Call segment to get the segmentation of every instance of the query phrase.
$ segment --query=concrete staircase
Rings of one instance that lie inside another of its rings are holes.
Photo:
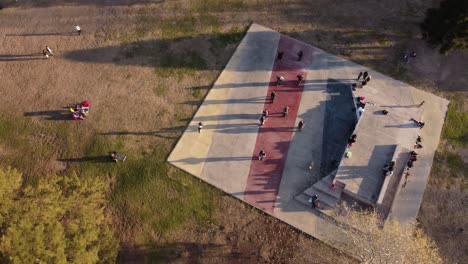
[[[327,215],[331,216],[334,210],[335,206],[339,203],[344,186],[344,185],[337,182],[335,187],[333,190],[331,187],[336,170],[330,174],[307,189],[302,193],[295,197],[295,199],[305,205],[312,207],[311,199],[314,195],[318,196],[320,207],[315,209]]]
[[[404,148],[400,148],[398,154],[394,156],[395,163],[394,172],[392,176],[387,176],[384,180],[382,188],[377,203],[377,207],[380,213],[386,218],[389,213],[391,208],[393,204],[394,198],[397,192],[399,187],[405,171],[406,165],[410,157],[410,150]]]

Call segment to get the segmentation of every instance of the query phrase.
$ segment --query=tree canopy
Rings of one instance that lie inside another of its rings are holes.
[[[24,183],[20,173],[11,169],[0,169],[0,237],[0,250],[3,260],[12,263],[111,263],[115,262],[118,246],[118,242],[115,238],[105,211],[105,185],[103,180],[97,177],[93,178],[80,178],[75,174],[68,176],[61,176],[53,175],[46,177],[34,179],[31,183]]]
[[[427,10],[426,17],[421,25],[421,29],[424,37],[426,38],[428,42],[434,45],[440,45],[439,51],[444,54],[445,54],[454,48],[464,49],[468,48],[468,1],[464,0],[445,0],[440,3],[439,9],[431,8]]]
[[[437,248],[431,239],[419,228],[412,223],[404,224],[399,224],[396,220],[384,221],[376,211],[358,211],[345,205],[336,212],[335,217],[341,230],[349,241],[350,251],[354,253],[363,263],[402,263],[423,264],[430,263],[434,264],[443,263]]]

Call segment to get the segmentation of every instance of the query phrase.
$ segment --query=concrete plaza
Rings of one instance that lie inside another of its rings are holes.
[[[428,178],[447,109],[448,101],[336,56],[258,25],[253,24],[200,107],[168,159],[171,164],[303,231],[336,247],[344,248],[344,238],[334,224],[328,221],[324,211],[316,211],[307,201],[316,192],[324,196],[323,201],[331,207],[340,200],[341,191],[384,209],[388,216],[404,222],[416,218]],[[414,163],[409,181],[402,179],[406,154],[411,150],[418,135],[422,136],[424,148],[418,150],[418,161]],[[396,155],[401,161],[400,172],[395,171],[391,178],[382,177],[380,169]],[[351,86],[360,71],[369,71],[372,78],[367,86],[352,91]],[[356,114],[354,101],[356,96],[364,96],[368,102],[362,115]],[[353,132],[358,135],[357,141],[351,148],[347,148],[347,139]],[[259,120],[265,108],[270,112],[264,125],[259,127]],[[338,180],[342,189],[338,195],[328,186]],[[422,129],[417,128],[409,118],[425,121],[427,125]],[[266,158],[262,161],[257,159],[260,150],[266,151]],[[302,133],[296,127],[300,120],[306,121]],[[286,80],[276,86],[276,77],[282,75]],[[298,85],[295,78],[301,73],[305,79]],[[290,109],[289,114],[283,118],[282,111],[287,105]],[[343,158],[346,151],[352,151],[352,158]],[[198,133],[198,122],[203,122],[203,129]],[[277,54],[284,51],[284,57],[278,61]],[[274,91],[277,97],[272,101],[270,95]],[[303,57],[299,60],[298,51],[303,51]],[[389,111],[388,115],[380,114],[383,109]],[[417,106],[421,101],[426,101],[422,107]]]

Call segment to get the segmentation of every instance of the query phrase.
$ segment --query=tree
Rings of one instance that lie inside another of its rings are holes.
[[[424,37],[426,38],[428,42],[434,45],[440,45],[439,51],[444,54],[448,53],[451,49],[455,48],[464,49],[468,48],[468,1],[464,0],[445,0],[440,3],[439,9],[431,8],[427,10],[425,19],[421,25],[421,29]]]
[[[360,211],[345,205],[335,212],[335,218],[340,229],[349,241],[350,250],[364,263],[406,263],[419,264],[434,263],[432,264],[442,263],[439,253],[432,240],[419,228],[412,223],[402,225],[395,220],[391,220],[383,222],[381,217],[377,212],[368,210]]]
[[[35,182],[25,184],[16,195],[2,195],[11,201],[1,204],[2,219],[0,234],[0,251],[5,259],[12,263],[108,263],[115,262],[118,247],[118,243],[114,236],[104,208],[106,203],[105,196],[105,182],[99,178],[79,178],[75,173],[70,176],[60,176],[54,175],[40,178]],[[18,175],[16,171],[0,169],[0,182],[13,182],[11,186],[19,188],[19,184],[16,179]],[[3,204],[11,204],[5,208]]]

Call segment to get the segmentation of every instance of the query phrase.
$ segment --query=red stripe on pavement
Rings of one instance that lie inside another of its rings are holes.
[[[311,64],[312,58],[312,47],[291,38],[281,35],[278,46],[278,52],[283,51],[285,54],[281,61],[276,61],[273,67],[267,98],[264,108],[269,110],[269,116],[264,124],[259,130],[256,143],[253,154],[256,159],[251,164],[244,194],[244,200],[249,203],[269,213],[273,212],[274,207],[277,197],[292,135],[297,126],[296,122],[296,118],[304,87],[303,84],[307,77],[307,73],[303,69]],[[305,76],[301,86],[297,86],[297,75],[301,73]],[[265,150],[266,157],[262,162],[257,159],[260,150]],[[283,76],[285,79],[281,85],[276,86],[276,76]],[[289,106],[290,110],[287,117],[282,117],[282,111],[285,106]],[[270,95],[272,91],[276,91],[276,97],[273,104],[270,99]],[[301,49],[304,53],[302,60],[299,62],[297,54]],[[259,113],[259,120],[261,116]]]

